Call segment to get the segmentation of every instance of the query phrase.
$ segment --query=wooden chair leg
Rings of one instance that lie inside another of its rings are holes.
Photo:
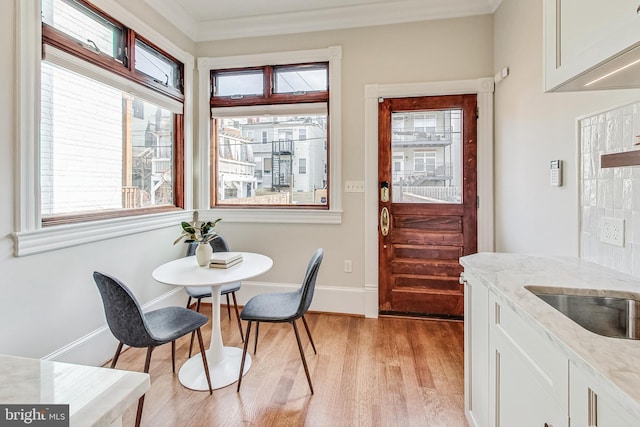
[[[139,400],[136,416],[135,426],[138,427],[140,426],[143,409],[145,394]],[[149,371],[151,356],[154,347],[147,347],[147,353],[145,362],[144,373],[148,373]]]
[[[115,368],[117,362],[119,358],[119,356],[123,347],[123,343],[121,342],[119,342],[119,343],[113,358],[112,361],[111,368]]]
[[[206,350],[205,350],[200,327],[194,332],[197,332],[198,339],[202,357],[203,361],[203,365],[209,388],[210,392],[210,396],[212,393],[212,387],[208,365],[208,363],[206,357]]]
[[[302,317],[303,323],[307,333],[309,339],[315,354],[317,354],[316,348],[313,341],[308,325],[304,316],[304,314]]]
[[[172,372],[175,373],[175,340],[171,342],[172,360]]]
[[[244,366],[245,362],[248,344],[250,335],[250,331],[252,323],[252,321],[249,321],[247,326],[247,330],[246,335],[244,341],[243,350],[240,369],[237,388],[237,392],[239,392],[243,375]]]
[[[190,340],[189,352],[188,356],[189,358],[192,356],[192,352],[194,341],[194,337],[195,339],[196,331],[192,332]],[[196,307],[196,311],[199,312],[200,310],[201,302],[201,298],[198,298],[197,300]]]
[[[259,330],[259,326],[260,322],[256,322],[256,330],[254,342],[254,355],[256,354],[258,341]]]
[[[241,336],[242,343],[243,341],[244,343],[244,335],[241,321],[237,304],[237,301],[236,296],[234,291],[232,294],[236,316],[237,321]]]
[[[226,298],[228,313],[228,319],[231,319],[230,303],[229,294],[225,294]]]
[[[190,358],[192,356],[192,352],[194,341],[195,336],[195,332],[196,331],[192,332],[190,340],[189,352],[188,357]]]
[[[300,339],[297,327],[295,321],[290,322],[292,323],[295,334],[300,354],[302,359],[303,365],[308,382],[311,392],[311,394],[314,394],[314,392],[306,360]]]

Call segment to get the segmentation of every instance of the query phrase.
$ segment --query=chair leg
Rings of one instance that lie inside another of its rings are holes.
[[[303,323],[307,333],[309,339],[315,354],[317,354],[316,348],[313,341],[308,325],[304,316],[304,314],[302,317]]]
[[[246,334],[244,341],[243,350],[240,369],[237,388],[237,392],[239,392],[243,375],[244,366],[245,362],[248,344],[249,340],[252,321],[248,321],[247,329]]]
[[[195,335],[196,335],[195,331],[193,332],[192,332],[190,340],[189,355],[189,359],[192,355],[192,351],[194,342]],[[200,298],[197,299],[196,308],[196,312],[200,312],[201,302],[202,299]]]
[[[123,344],[124,343],[120,342],[119,343],[113,358],[112,361],[111,368],[115,368],[117,362],[123,346]]]
[[[188,298],[188,302],[187,303],[186,308],[190,308],[190,304],[191,304],[192,297],[189,296]]]
[[[202,357],[203,361],[203,364],[210,392],[211,395],[212,393],[212,387],[208,365],[208,363],[206,357],[206,350],[205,350],[200,327],[194,332],[197,332],[198,339]]]
[[[313,388],[306,360],[299,336],[298,329],[296,325],[295,321],[290,322],[293,326],[299,350],[302,360],[305,372],[311,392],[311,394],[314,394]]]
[[[136,417],[135,426],[138,427],[140,426],[143,409],[145,394],[139,400]],[[148,373],[149,371],[151,356],[154,347],[147,347],[147,353],[145,362],[144,373]]]
[[[172,372],[175,373],[175,340],[173,341],[171,341],[172,359]]]
[[[188,357],[190,358],[192,356],[192,352],[194,341],[195,336],[195,332],[196,331],[192,332],[190,340],[189,354]]]
[[[235,292],[232,292],[233,301],[238,325],[240,331],[241,337],[242,342],[244,342],[244,335],[241,321],[237,304],[237,300],[236,297]]]
[[[258,341],[259,330],[259,326],[260,322],[256,322],[256,332],[254,342],[254,355],[256,354]]]
[[[228,313],[228,319],[231,319],[230,302],[229,298],[229,294],[225,294],[226,298]]]

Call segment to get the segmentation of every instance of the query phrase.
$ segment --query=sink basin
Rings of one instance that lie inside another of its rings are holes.
[[[625,297],[610,295],[600,296],[573,294],[563,294],[553,293],[548,289],[537,289],[533,287],[526,287],[529,291],[584,328],[601,336],[640,340],[640,300]]]

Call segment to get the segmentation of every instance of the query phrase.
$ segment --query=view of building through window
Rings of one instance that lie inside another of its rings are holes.
[[[104,84],[47,63],[43,61],[41,81],[41,210],[43,217],[62,214],[167,205],[173,204],[173,136],[174,114],[143,100]]]
[[[392,185],[393,202],[398,203],[462,203],[461,131],[462,127],[461,109],[449,110],[402,112],[392,113]]]
[[[288,116],[264,116],[224,118],[217,119],[218,150],[217,167],[217,204],[272,205],[327,205],[327,118],[326,114],[308,115]]]

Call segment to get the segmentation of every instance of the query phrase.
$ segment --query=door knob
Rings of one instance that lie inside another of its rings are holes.
[[[383,236],[387,236],[389,231],[389,221],[390,223],[389,213],[387,207],[383,207],[381,211],[380,218],[380,229]]]

